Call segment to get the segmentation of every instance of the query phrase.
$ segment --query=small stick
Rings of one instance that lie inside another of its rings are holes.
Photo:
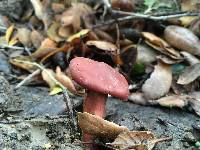
[[[40,74],[41,70],[40,72],[40,69],[35,70],[33,73],[32,73],[27,76],[26,78],[16,85],[15,89],[17,89],[21,87],[23,85],[29,81],[35,76],[39,74]]]

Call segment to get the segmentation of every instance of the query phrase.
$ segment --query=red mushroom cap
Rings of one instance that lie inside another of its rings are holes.
[[[122,75],[113,68],[105,63],[101,62],[98,62],[87,58],[81,57],[77,57],[73,59],[72,59],[69,65],[70,72],[72,77],[77,83],[86,88],[89,90],[97,92],[104,94],[109,94],[115,97],[126,100],[127,99],[129,94],[128,85],[127,81],[123,75]]]

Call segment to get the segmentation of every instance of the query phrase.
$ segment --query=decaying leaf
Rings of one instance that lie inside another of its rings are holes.
[[[189,27],[189,28],[194,34],[200,38],[200,17],[191,22],[190,26]]]
[[[153,34],[148,32],[142,32],[142,34],[146,40],[146,43],[150,46],[162,53],[169,56],[170,57],[174,59],[182,59],[179,52],[173,49],[167,42]]]
[[[128,98],[128,100],[136,104],[143,105],[147,105],[148,103],[147,99],[145,98],[143,93],[135,92],[137,93],[131,93]]]
[[[14,27],[16,26],[12,25],[6,30],[5,38],[7,43],[8,44],[13,33],[14,29]]]
[[[44,39],[44,35],[43,37],[42,33],[38,32],[40,31],[34,30],[31,32],[31,41],[33,45],[35,48],[39,48],[41,44]]]
[[[86,4],[82,3],[75,3],[77,4],[72,4],[72,7],[71,7],[62,14],[61,22],[62,26],[68,26],[73,28],[73,32],[78,32],[76,31],[80,30],[81,23],[81,19],[82,19],[87,16],[93,14],[93,11],[91,7]]]
[[[49,75],[49,74],[54,77],[55,77],[55,72],[51,69],[46,69],[41,72],[43,80],[49,85],[50,89],[51,92],[55,86],[56,88],[56,83],[53,81]]]
[[[65,5],[61,3],[59,3],[53,2],[51,5],[51,9],[56,13],[60,13],[64,11],[65,9]]]
[[[178,84],[182,84],[185,85],[190,83],[196,79],[200,76],[200,63],[197,63],[193,65],[188,67],[188,69],[187,67],[181,75],[180,73],[180,75],[177,82]]]
[[[61,87],[57,86],[53,87],[54,88],[50,91],[49,95],[55,95],[60,93],[64,91],[63,90]]]
[[[181,52],[180,52],[183,56],[186,61],[191,65],[193,65],[199,63],[200,63],[200,60],[198,58],[191,54],[187,52],[183,51]]]
[[[49,28],[48,27],[47,33],[48,37],[52,40],[56,42],[60,42],[64,40],[65,39],[63,39],[58,35],[58,31],[60,26],[60,24],[56,22],[53,22]]]
[[[43,42],[42,40],[41,46],[33,53],[32,53],[31,57],[34,58],[40,58],[48,54],[54,50],[55,49],[56,49],[57,44],[53,41],[48,38],[46,38],[46,40],[45,38]]]
[[[123,126],[120,126],[112,122],[107,121],[97,116],[90,114],[86,112],[82,113],[79,112],[77,113],[78,117],[78,123],[83,132],[86,133],[96,136],[108,138],[112,138],[110,139],[116,138],[119,134],[123,132],[128,131],[128,128]]]
[[[165,140],[169,140],[172,138],[164,138],[156,139],[153,133],[149,131],[131,131],[127,132],[124,132],[118,135],[118,136],[113,143],[107,143],[107,145],[113,149],[118,150],[130,150],[128,149],[137,150],[152,150],[158,142],[167,141]]]
[[[94,46],[98,48],[99,49],[106,51],[112,52],[116,52],[118,48],[117,47],[117,46],[109,42],[103,41],[88,41],[87,40],[86,45],[90,46]]]
[[[141,63],[147,65],[151,64],[152,62],[156,61],[156,55],[157,55],[155,51],[150,47],[146,45],[139,44],[137,47],[137,57],[136,62]]]
[[[57,67],[56,69],[56,73],[55,78],[67,88],[71,93],[76,94],[77,94],[77,91],[72,81],[67,75],[62,72],[60,67]]]
[[[71,28],[65,27],[60,27],[58,30],[58,35],[62,37],[63,38],[67,39],[68,38],[72,35],[72,33],[70,29]]]
[[[120,9],[122,11],[132,12],[134,10],[135,6],[134,7],[134,2],[130,0],[111,0],[111,5],[113,9]]]
[[[25,61],[30,61],[31,62],[30,58],[28,57],[18,56],[20,57],[13,58],[8,61],[11,63],[11,64],[16,66],[22,69],[26,70],[30,72],[32,72],[36,70],[36,67],[33,65],[25,63],[22,62]]]
[[[192,98],[193,97],[194,98],[189,100],[189,104],[192,109],[193,110],[194,110],[197,115],[200,116],[200,108],[199,110],[200,106],[200,92],[198,91],[194,92],[193,92],[189,94]]]
[[[187,95],[171,95],[173,96],[169,96],[163,97],[157,100],[149,101],[148,102],[153,105],[157,104],[161,106],[168,107],[175,107],[182,108],[188,105],[188,99],[191,99],[191,97]]]
[[[167,27],[166,28],[164,32],[164,37],[167,42],[173,46],[179,49],[179,50],[186,51],[192,54],[200,56],[200,42],[197,36],[195,35],[189,30],[185,28],[177,26],[172,25]]]
[[[147,99],[156,99],[161,97],[168,93],[169,90],[172,82],[172,73],[170,65],[168,65],[163,63],[159,63],[155,66],[154,70],[149,79],[146,80],[142,87],[142,91]]]
[[[31,31],[27,28],[18,28],[17,36],[19,40],[23,45],[27,47],[31,47],[32,43],[31,42]]]
[[[86,36],[90,31],[89,29],[84,29],[79,32],[71,36],[67,39],[67,42],[71,42],[77,39],[79,39]]]

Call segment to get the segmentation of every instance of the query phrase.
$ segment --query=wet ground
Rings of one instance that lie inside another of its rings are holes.
[[[0,76],[0,104],[1,108],[0,129],[0,149],[4,149],[9,150],[13,149],[18,150],[27,150],[31,149],[35,150],[46,149],[58,149],[62,150],[69,149],[83,149],[77,142],[72,143],[73,139],[73,135],[70,129],[69,120],[66,114],[66,107],[62,95],[50,96],[48,94],[48,88],[39,86],[21,86],[18,90],[14,90],[14,85],[10,85],[8,81],[2,76]],[[127,126],[131,130],[150,130],[158,137],[173,137],[172,141],[164,142],[158,144],[156,149],[161,150],[183,150],[185,149],[190,150],[194,149],[195,142],[200,139],[200,118],[190,112],[186,112],[185,110],[177,109],[169,109],[158,107],[146,107],[133,104],[129,102],[124,102],[111,98],[107,102],[107,119],[121,125]],[[81,97],[71,97],[75,104],[75,109],[80,110],[81,106]]]

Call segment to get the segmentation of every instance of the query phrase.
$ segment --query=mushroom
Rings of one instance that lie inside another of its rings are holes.
[[[124,76],[122,75],[113,68],[110,66],[102,62],[98,62],[87,58],[81,57],[77,57],[73,59],[72,59],[69,65],[69,68],[72,79],[75,81],[87,90],[87,94],[84,100],[83,105],[83,111],[86,112],[96,115],[103,118],[105,117],[105,112],[106,101],[109,93],[112,96],[116,97],[123,100],[127,100],[129,95],[128,84]],[[85,137],[85,141],[90,139],[90,136],[87,134],[88,135],[82,137]]]

